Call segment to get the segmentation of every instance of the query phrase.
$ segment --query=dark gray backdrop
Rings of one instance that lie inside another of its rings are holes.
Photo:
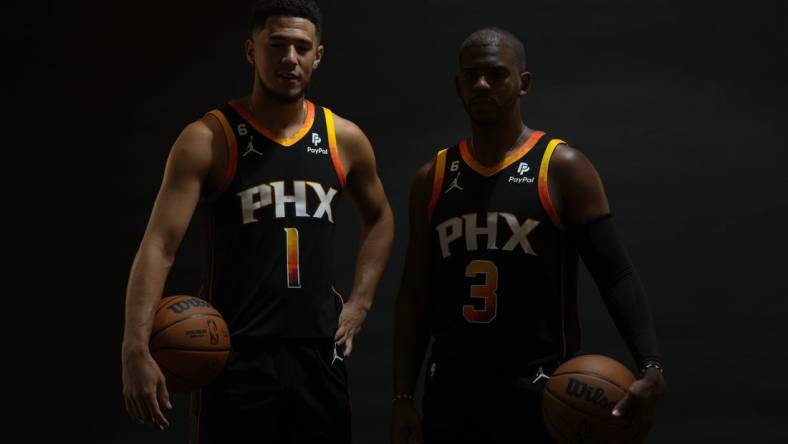
[[[585,1],[323,1],[326,52],[309,97],[359,124],[374,144],[381,176],[395,212],[398,234],[389,267],[349,364],[356,443],[387,443],[391,378],[392,312],[407,239],[406,204],[411,174],[440,147],[467,135],[467,121],[452,86],[457,47],[466,34],[491,23],[525,38],[534,81],[523,107],[526,124],[563,138],[587,154],[601,173],[619,226],[652,300],[670,387],[649,442],[744,442],[756,435],[759,442],[786,442],[782,403],[788,392],[781,373],[788,361],[784,352],[786,293],[782,258],[787,196],[785,143],[779,132],[786,113],[782,61],[785,57],[784,7],[779,2]],[[209,109],[250,91],[251,75],[242,51],[251,2],[143,2],[28,3],[3,16],[7,58],[6,118],[7,187],[14,209],[7,243],[13,255],[8,286],[18,281],[27,289],[15,299],[30,303],[30,316],[12,316],[26,325],[18,370],[31,378],[15,408],[35,425],[27,433],[57,436],[60,442],[109,443],[185,443],[187,398],[175,396],[171,431],[159,434],[131,424],[122,411],[120,360],[124,293],[128,272],[156,194],[168,150],[181,129]],[[604,353],[632,364],[585,271],[580,290],[585,352]],[[190,229],[170,278],[166,293],[194,293],[198,286],[199,232]],[[357,233],[352,209],[342,206],[336,265],[340,286],[348,292]]]

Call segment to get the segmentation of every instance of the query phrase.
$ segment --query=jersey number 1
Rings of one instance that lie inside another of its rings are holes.
[[[299,233],[297,228],[284,228],[286,235],[286,262],[287,284],[287,288],[301,288],[300,279],[299,250]]]
[[[484,300],[483,309],[478,309],[473,305],[463,305],[463,315],[466,320],[471,323],[489,323],[497,316],[497,303],[498,271],[497,267],[492,261],[484,260],[474,260],[469,263],[465,272],[466,277],[474,277],[480,274],[485,276],[484,285],[470,285],[470,297]]]

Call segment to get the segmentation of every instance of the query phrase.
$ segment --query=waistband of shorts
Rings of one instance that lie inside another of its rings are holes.
[[[448,356],[432,355],[428,361],[428,365],[434,363],[443,368],[445,372],[448,367],[452,373],[465,374],[496,374],[503,377],[530,377],[535,376],[541,373],[549,376],[559,367],[562,362],[556,357],[549,357],[527,362],[518,362],[512,359],[485,357],[490,359],[482,359],[476,360],[463,356]]]

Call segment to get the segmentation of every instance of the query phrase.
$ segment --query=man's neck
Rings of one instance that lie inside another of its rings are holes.
[[[527,128],[518,113],[491,125],[479,125],[472,122],[472,139],[469,145],[470,152],[477,161],[486,166],[496,165],[505,159],[508,154],[525,142],[532,132]]]
[[[292,135],[290,133],[297,131],[305,120],[307,111],[306,102],[304,97],[292,102],[284,103],[275,99],[268,94],[261,88],[255,85],[251,94],[248,98],[247,104],[253,117],[257,121],[270,131],[286,136]]]

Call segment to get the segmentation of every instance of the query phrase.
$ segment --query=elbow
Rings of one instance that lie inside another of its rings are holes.
[[[148,263],[155,264],[159,267],[164,268],[168,270],[171,269],[174,263],[176,254],[176,249],[167,247],[166,243],[153,241],[154,240],[144,240],[141,244],[137,254],[138,259]]]

